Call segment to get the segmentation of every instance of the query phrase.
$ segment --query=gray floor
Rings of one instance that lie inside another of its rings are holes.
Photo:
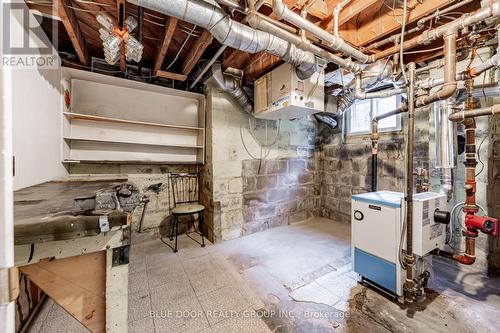
[[[175,254],[163,243],[149,235],[134,238],[130,267],[129,327],[131,332],[364,332],[498,332],[498,315],[500,311],[500,280],[492,280],[473,272],[459,272],[456,267],[445,262],[434,262],[434,275],[427,298],[424,302],[410,306],[402,306],[357,283],[357,276],[351,271],[350,246],[350,226],[323,219],[314,219],[307,222],[273,229],[223,243],[202,248],[185,236],[181,238],[179,253]],[[30,332],[83,332],[86,330],[54,303],[48,301]]]

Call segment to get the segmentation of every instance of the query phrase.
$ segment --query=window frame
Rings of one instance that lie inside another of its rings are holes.
[[[351,116],[352,108],[356,102],[356,100],[350,108],[345,112],[346,128],[345,126],[347,136],[353,136],[366,135],[371,133],[371,122],[368,127],[368,130],[364,131],[354,131],[356,132],[351,131]],[[394,132],[398,132],[402,130],[402,118],[400,113],[394,117],[396,117],[396,125],[391,127],[379,128],[379,132],[382,133]],[[374,103],[378,103],[380,99],[372,98],[374,99],[360,100],[358,101],[369,101],[370,105],[370,115],[369,120],[373,119],[373,113],[375,109]],[[403,99],[403,95],[395,95],[390,97],[396,97],[396,108],[401,107]],[[386,111],[388,112],[392,110]]]

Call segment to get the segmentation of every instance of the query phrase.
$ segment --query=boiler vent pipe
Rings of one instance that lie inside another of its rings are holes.
[[[440,183],[441,192],[447,194],[449,199],[453,190],[453,170],[455,167],[455,143],[456,129],[455,124],[447,118],[453,113],[453,108],[455,101],[452,97],[447,100],[434,103],[435,127],[436,155],[436,167],[440,172]]]

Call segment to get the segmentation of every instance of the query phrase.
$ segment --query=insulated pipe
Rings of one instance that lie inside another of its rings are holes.
[[[339,31],[338,33],[339,23],[339,15],[342,10],[351,0],[341,0],[335,7],[333,13],[333,21],[334,19],[333,28],[333,34],[338,37],[339,37]]]
[[[449,116],[449,120],[453,121],[454,122],[463,121],[469,118],[474,118],[480,116],[488,116],[500,114],[500,104],[497,104],[492,106],[488,107],[473,109],[468,110],[464,110],[453,113]]]
[[[284,30],[265,19],[259,14],[255,12],[249,12],[247,19],[248,24],[256,29],[262,30],[287,41],[295,45],[301,49],[309,51],[325,60],[336,64],[352,72],[359,72],[363,69],[358,64],[348,59],[341,58],[313,44],[306,39],[304,39],[297,35]]]
[[[396,88],[378,91],[372,92],[365,92],[362,88],[362,84],[361,73],[356,74],[354,95],[355,99],[362,99],[383,98],[388,97],[404,93],[408,90],[405,88]]]
[[[413,254],[413,167],[414,145],[414,120],[415,98],[414,84],[415,80],[415,63],[412,62],[408,64],[409,77],[408,84],[408,114],[407,137],[406,176],[406,197],[405,195],[406,207],[406,250],[405,260],[406,266],[406,277],[405,288],[408,293],[408,301],[413,302],[415,295],[414,291],[413,270],[414,257]]]
[[[443,85],[439,91],[428,95],[422,96],[416,99],[415,107],[421,107],[429,104],[436,101],[440,100],[444,100],[452,96],[455,92],[457,87],[456,76],[456,41],[457,35],[456,31],[452,31],[447,34],[444,38],[444,81]]]
[[[297,67],[300,72],[311,72],[311,70],[316,68],[316,60],[313,53],[301,50],[294,45],[280,38],[274,36],[266,32],[256,30],[239,22],[233,20],[215,3],[211,3],[200,0],[131,0],[130,2],[140,6],[144,7],[207,29],[220,43],[239,50],[249,53],[254,53],[265,51],[277,56]]]
[[[346,43],[342,38],[333,35],[289,9],[283,2],[282,0],[274,0],[273,5],[273,11],[277,16],[277,17],[293,24],[300,28],[309,32],[328,44],[328,46],[346,55],[354,58],[364,63],[369,63],[374,62],[373,56],[367,55]]]
[[[486,2],[486,6],[470,14],[465,14],[455,20],[431,30],[428,30],[417,36],[404,42],[403,47],[406,50],[422,45],[426,45],[435,40],[444,36],[452,31],[455,32],[465,27],[479,22],[487,18],[500,16],[500,0],[491,0]],[[400,46],[394,46],[378,53],[374,56],[376,60],[384,58],[400,51]]]
[[[240,82],[234,77],[230,75],[226,74],[222,72],[222,68],[220,63],[215,63],[217,64],[212,65],[212,77],[216,83],[219,89],[230,94],[235,101],[239,104],[243,111],[251,115],[253,110],[253,105],[249,97],[241,86]]]
[[[424,89],[430,89],[437,86],[445,84],[444,83],[444,78],[427,78],[416,82],[415,85],[417,88]],[[466,74],[464,73],[459,73],[455,75],[455,81],[462,81],[466,79]]]

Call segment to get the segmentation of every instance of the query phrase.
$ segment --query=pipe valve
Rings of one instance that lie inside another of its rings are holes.
[[[465,226],[469,231],[474,232],[481,231],[482,233],[489,234],[496,238],[499,233],[499,221],[498,219],[486,216],[480,216],[473,214],[467,214],[465,218]]]

